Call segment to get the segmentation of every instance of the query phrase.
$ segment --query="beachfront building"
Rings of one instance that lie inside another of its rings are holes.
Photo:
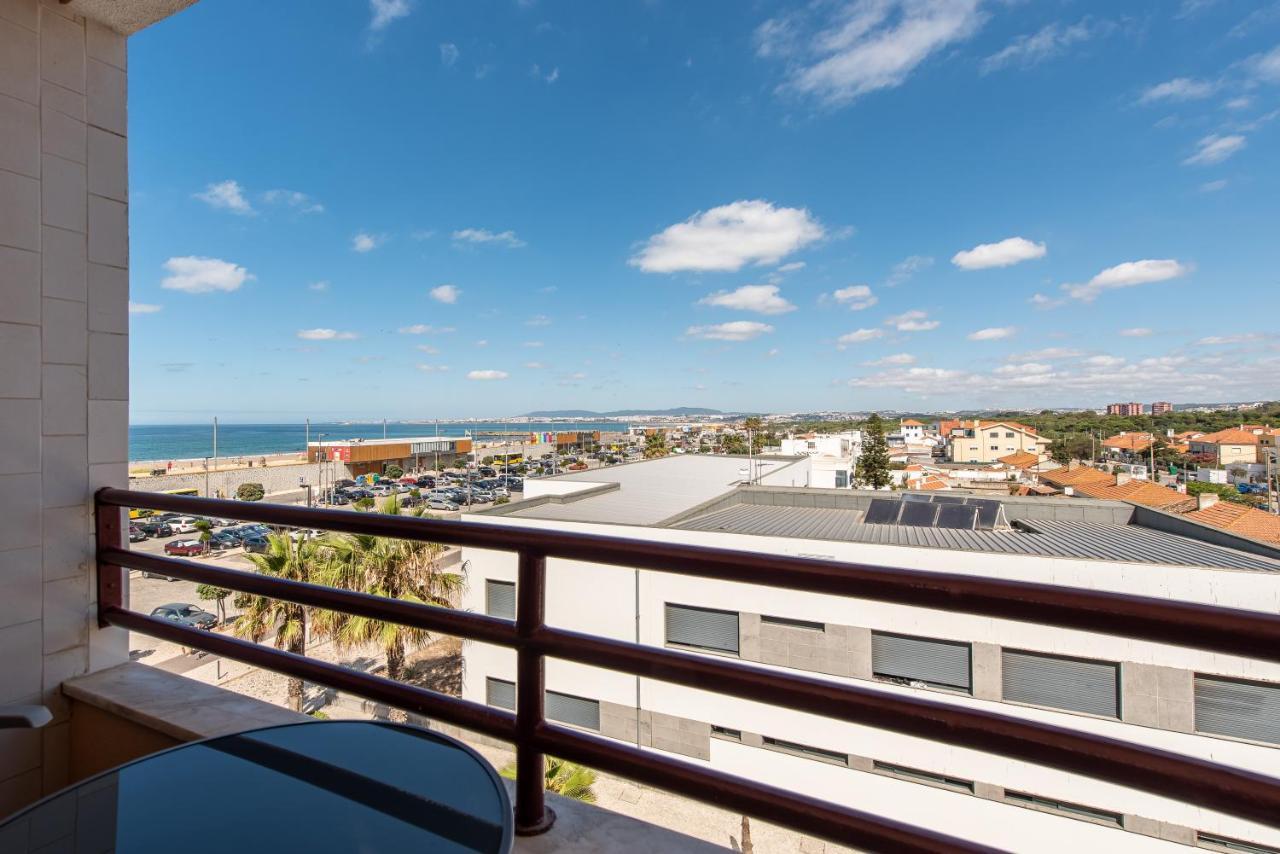
[[[327,473],[329,481],[372,474],[381,475],[390,466],[395,465],[407,472],[430,469],[437,470],[465,464],[473,452],[472,438],[440,437],[416,437],[418,438],[320,440],[307,443],[307,463],[328,463]]]
[[[547,561],[547,623],[588,634],[749,662],[780,670],[1044,722],[1270,773],[1280,746],[1280,666],[1184,648],[1028,623],[593,563],[553,559]],[[773,461],[755,485],[743,484],[738,459],[701,456],[670,458],[540,480],[533,498],[464,517],[469,524],[610,535],[656,541],[1055,584],[1246,608],[1274,599],[1280,550],[1122,501],[1023,499],[984,500],[953,491],[933,496],[797,488],[802,471]],[[884,730],[563,661],[546,664],[546,713],[556,721],[695,765],[707,766],[1009,851],[1172,851],[1171,842],[1222,850],[1273,851],[1280,843],[1280,831],[1117,784]],[[462,607],[510,620],[515,615],[517,558],[509,553],[466,547],[470,586]],[[465,646],[463,698],[510,710],[515,705],[516,661],[510,649],[474,641]]]

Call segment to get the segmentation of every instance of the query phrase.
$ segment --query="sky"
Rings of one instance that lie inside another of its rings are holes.
[[[766,412],[1096,406],[1119,400],[1192,402],[1280,398],[1280,0],[1037,0],[815,0],[806,4],[755,1],[355,0],[205,0],[130,39],[131,315],[132,421],[142,423],[299,421],[303,419],[508,417],[534,410],[698,407]]]

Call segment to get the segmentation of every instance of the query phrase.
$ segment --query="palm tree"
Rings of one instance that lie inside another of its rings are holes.
[[[323,584],[404,601],[449,608],[465,584],[465,574],[442,571],[438,559],[446,548],[440,544],[358,534],[331,534],[318,541],[318,547],[329,559],[324,564]],[[422,647],[432,639],[430,633],[425,630],[367,617],[324,611],[316,614],[313,620],[317,632],[333,639],[339,649],[346,650],[377,642],[385,651],[388,677],[396,681],[402,676],[408,650]],[[393,515],[423,516],[423,509],[403,510],[393,496],[382,504],[381,512]]]
[[[668,451],[665,435],[660,429],[646,437],[644,452],[644,458],[649,459],[663,457],[667,455]]]
[[[272,635],[275,647],[300,655],[305,655],[308,609],[301,605],[261,596],[250,596],[234,629],[236,636],[259,642]],[[306,582],[316,582],[321,574],[323,556],[319,554],[317,541],[305,539],[295,540],[287,535],[270,534],[266,552],[245,554],[259,573],[286,580]],[[288,683],[289,703],[295,711],[302,711],[303,683],[301,679],[293,678]]]
[[[593,770],[548,755],[544,757],[544,790],[569,798],[587,803],[596,803],[596,797],[592,787],[596,780],[596,774]],[[516,779],[516,765],[512,762],[499,772],[502,776],[512,780]]]

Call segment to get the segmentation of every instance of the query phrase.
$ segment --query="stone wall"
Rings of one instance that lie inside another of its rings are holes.
[[[267,494],[299,491],[300,478],[314,487],[318,486],[321,464],[300,464],[249,468],[212,472],[208,474],[208,489],[211,497],[218,497],[219,491],[223,497],[234,497],[237,487],[244,483],[262,483]],[[199,473],[130,478],[129,485],[131,489],[142,491],[162,491],[185,488],[196,488],[205,497],[206,483],[206,474]],[[329,477],[339,478],[346,477],[345,468],[340,469],[328,464],[325,473],[326,483]]]

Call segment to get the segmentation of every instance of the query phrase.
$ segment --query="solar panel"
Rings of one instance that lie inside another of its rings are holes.
[[[939,494],[933,494],[932,499],[933,503],[940,504],[962,504],[966,503],[966,498],[962,496],[945,495]]]
[[[942,528],[972,530],[976,527],[979,508],[971,505],[961,504],[945,504],[940,507],[935,527]]]
[[[902,504],[902,509],[899,524],[920,527],[932,527],[936,519],[940,506],[932,503],[907,502]]]
[[[890,499],[872,499],[867,510],[863,522],[871,524],[893,524],[897,522],[898,515],[903,506],[900,502]]]
[[[930,494],[914,492],[906,492],[901,497],[902,502],[908,502],[931,503],[932,497]]]
[[[999,501],[987,499],[970,499],[967,505],[976,507],[978,511],[977,528],[981,530],[991,530],[995,528],[1000,518],[1002,506]]]

